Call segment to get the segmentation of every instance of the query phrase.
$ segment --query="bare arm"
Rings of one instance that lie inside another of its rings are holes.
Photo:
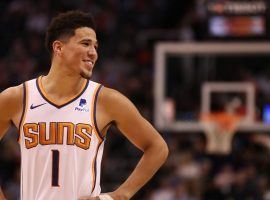
[[[0,139],[2,138],[12,123],[16,125],[18,128],[18,126],[22,111],[23,97],[23,87],[21,84],[20,86],[12,87],[7,89],[1,93],[0,94]]]
[[[129,199],[152,177],[165,161],[168,155],[168,149],[167,145],[163,139],[157,131],[153,127],[148,121],[143,118],[132,103],[125,97],[119,93],[113,90],[106,88],[102,88],[99,100],[101,106],[105,109],[108,114],[108,118],[112,120],[127,139],[132,142],[135,146],[144,152],[142,157],[134,170],[125,182],[115,191],[109,194],[116,200],[119,199]]]
[[[6,200],[6,198],[5,198],[3,193],[0,187],[0,200]]]
[[[19,119],[20,111],[22,108],[22,98],[23,94],[22,90],[22,86],[18,86],[16,87],[10,88],[0,93],[0,141],[10,126],[13,121],[14,124],[18,124]],[[4,200],[6,199],[0,187],[0,200]]]
[[[7,108],[8,100],[10,93],[8,90],[4,91],[5,92],[0,93],[0,111],[1,109],[0,116],[0,140],[3,137],[9,127],[11,122],[11,118],[10,113],[9,113]]]

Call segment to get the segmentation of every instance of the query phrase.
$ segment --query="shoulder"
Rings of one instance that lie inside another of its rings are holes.
[[[125,96],[116,90],[103,86],[101,89],[99,96],[100,99],[104,101],[118,100],[122,98],[125,98]]]
[[[21,84],[21,85],[8,88],[2,92],[0,94],[0,99],[1,101],[12,102],[10,103],[15,102],[19,100],[23,97],[23,92],[24,94],[23,89],[24,91],[23,87],[23,84]]]
[[[20,109],[21,104],[22,105],[24,89],[22,83],[21,85],[13,87],[8,88],[2,92],[0,94],[0,111],[6,114],[13,114]]]
[[[99,100],[104,106],[108,105],[109,107],[111,104],[111,107],[113,102],[113,105],[122,105],[126,103],[131,103],[131,102],[128,98],[118,91],[107,87],[102,86],[99,96]]]
[[[99,104],[106,112],[108,114],[112,117],[114,118],[121,117],[121,115],[125,115],[125,113],[135,113],[139,114],[136,108],[132,102],[125,96],[116,90],[110,88],[104,87],[102,87],[98,99]]]

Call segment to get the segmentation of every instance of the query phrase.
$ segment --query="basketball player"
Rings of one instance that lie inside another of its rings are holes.
[[[0,94],[0,139],[12,123],[19,129],[19,142],[21,150],[21,200],[73,200],[78,199],[99,200],[122,200],[129,199],[149,180],[164,162],[168,154],[167,145],[157,131],[142,117],[134,106],[128,99],[118,92],[91,81],[92,70],[98,58],[97,51],[98,44],[93,21],[91,15],[78,11],[72,11],[58,15],[51,23],[46,34],[46,45],[52,57],[50,72],[45,76],[41,76],[36,79],[28,81],[19,86],[8,88]],[[106,133],[109,127],[113,124],[117,126],[124,136],[144,153],[138,164],[127,180],[114,191],[104,194],[100,194],[100,166]],[[0,190],[0,200],[6,199],[2,196]]]

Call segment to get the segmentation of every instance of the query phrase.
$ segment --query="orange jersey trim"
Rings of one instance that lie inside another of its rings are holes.
[[[45,91],[41,81],[42,77],[41,75],[40,77],[38,77],[36,82],[38,90],[42,97],[49,103],[54,106],[58,108],[61,108],[71,103],[80,97],[87,88],[89,81],[90,80],[85,80],[82,87],[78,93],[78,94],[75,95],[69,99],[64,103],[60,104],[57,103],[48,96]]]
[[[24,123],[27,112],[28,100],[28,88],[27,83],[26,81],[23,85],[23,109],[19,125],[19,133],[18,142],[19,144],[21,139],[21,135],[23,132],[22,127]]]
[[[97,170],[96,161],[99,150],[100,147],[103,142],[99,141],[96,151],[94,159],[92,165],[92,172],[93,176],[92,183],[91,194],[94,190],[96,185],[96,172]]]
[[[104,139],[98,128],[96,117],[96,111],[97,103],[98,95],[102,87],[102,85],[99,85],[99,86],[95,88],[94,95],[93,95],[94,97],[92,103],[92,108],[91,119],[93,123],[93,128],[96,134],[99,139],[99,140],[103,141]]]
[[[96,150],[94,159],[92,163],[92,177],[93,175],[91,193],[94,191],[96,184],[96,161],[99,149],[101,145],[104,140],[104,139],[100,133],[97,126],[96,117],[96,107],[98,95],[100,90],[101,90],[102,86],[103,85],[99,85],[99,86],[95,88],[94,95],[93,95],[94,97],[92,101],[92,107],[91,120],[93,123],[93,131],[96,136],[97,136],[98,140],[99,140],[98,145]]]

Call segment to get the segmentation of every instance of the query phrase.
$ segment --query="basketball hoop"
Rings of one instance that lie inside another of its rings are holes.
[[[201,120],[201,124],[203,125],[204,131],[206,135],[207,141],[207,152],[213,154],[229,154],[231,151],[231,143],[234,135],[236,131],[238,125],[242,117],[236,114],[225,112],[218,112],[214,113],[210,113],[202,115]]]

